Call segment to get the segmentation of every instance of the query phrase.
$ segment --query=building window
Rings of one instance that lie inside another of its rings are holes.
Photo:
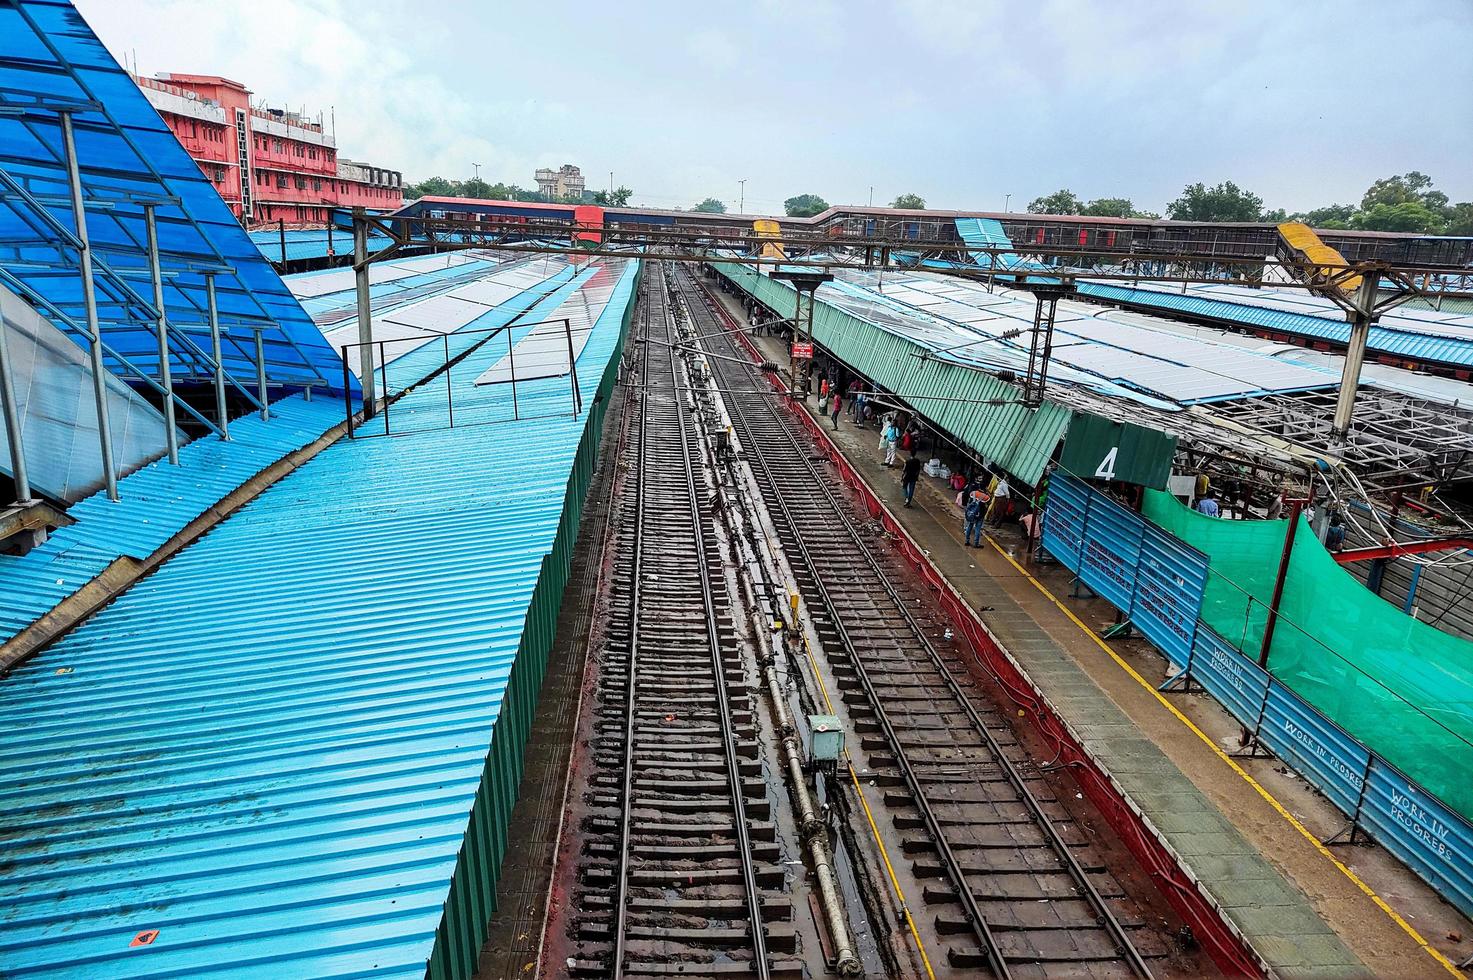
[[[312,186],[314,191],[319,191],[321,188],[321,183],[320,179],[314,178],[312,181]]]

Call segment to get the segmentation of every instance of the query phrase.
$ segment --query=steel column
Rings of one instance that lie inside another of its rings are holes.
[[[373,336],[369,287],[369,267],[367,263],[367,250],[368,232],[365,213],[361,207],[355,207],[353,213],[353,252],[355,276],[360,360],[359,376],[364,418],[371,418],[375,413],[375,387],[373,353]]]
[[[214,364],[214,384],[217,420],[222,440],[229,441],[227,407],[225,389],[225,374],[223,366],[222,344],[215,287],[215,273],[205,273],[208,321]]]
[[[267,377],[264,352],[263,333],[262,329],[255,329],[254,334],[254,351],[256,364],[258,396],[260,403],[260,416],[263,421],[269,421],[270,417],[267,394]]]
[[[162,276],[157,234],[155,204],[144,204],[148,256],[155,307],[158,313],[156,328],[160,366],[160,383],[164,389],[163,408],[166,427],[166,443],[169,462],[174,465],[179,465],[177,433],[167,322],[163,295]]]
[[[16,502],[22,504],[30,503],[32,499],[26,466],[22,432],[18,413],[16,391],[8,352],[7,335],[10,326],[0,310],[0,401],[2,405],[12,467],[12,478],[16,488]]]
[[[104,480],[109,500],[119,500],[113,457],[110,420],[106,389],[106,378],[96,301],[91,252],[79,168],[76,153],[71,112],[61,112],[60,119],[70,188],[72,208],[79,248],[79,261],[83,298],[87,327],[90,333],[89,350]]]
[[[1305,502],[1297,499],[1290,502],[1289,521],[1263,636],[1258,665],[1266,670],[1272,641],[1279,613],[1279,609],[1284,589],[1299,521],[1301,508]]]
[[[581,394],[579,390],[576,369],[576,358],[571,333],[570,320],[565,318],[563,322],[567,341],[573,400],[575,417],[581,410]]]
[[[1380,273],[1375,271],[1364,274],[1354,300],[1355,309],[1349,316],[1351,325],[1346,355],[1335,412],[1332,433],[1335,438],[1343,439],[1348,434],[1370,330],[1374,317],[1373,310],[1380,281]]]

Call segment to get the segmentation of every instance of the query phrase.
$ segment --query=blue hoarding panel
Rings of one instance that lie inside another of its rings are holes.
[[[1144,522],[1137,516],[1103,495],[1091,492],[1080,575],[1085,584],[1128,615],[1133,613],[1136,578]]]
[[[1131,623],[1176,664],[1189,664],[1190,674],[1270,751],[1293,767],[1385,848],[1408,865],[1465,914],[1473,914],[1473,825],[1416,785],[1283,685],[1199,620],[1209,558],[1084,483],[1060,471],[1051,475],[1042,545],[1092,589],[1130,616]]]
[[[1131,617],[1132,624],[1165,653],[1175,665],[1184,665],[1188,661],[1204,594],[1208,568],[1207,556],[1174,537],[1152,526],[1146,526],[1142,538],[1137,581],[1138,589]]]
[[[1048,503],[1044,513],[1042,544],[1049,553],[1071,570],[1078,572],[1082,552],[1086,494],[1091,492],[1086,486],[1061,474],[1056,473],[1050,478]]]
[[[1269,692],[1259,736],[1263,745],[1305,776],[1327,795],[1344,813],[1353,814],[1359,801],[1370,755],[1367,749],[1275,680]]]
[[[1204,625],[1199,624],[1191,666],[1191,673],[1234,717],[1250,728],[1256,724],[1269,682],[1268,674]]]
[[[1434,797],[1419,788],[1386,762],[1378,758],[1372,763],[1360,822],[1379,843],[1415,870],[1444,897],[1464,913],[1473,915],[1473,828]]]

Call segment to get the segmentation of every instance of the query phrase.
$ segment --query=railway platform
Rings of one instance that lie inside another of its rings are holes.
[[[1288,977],[1461,975],[1452,964],[1469,955],[1465,920],[1401,865],[1375,847],[1327,847],[1319,842],[1341,829],[1333,808],[1273,759],[1236,758],[1238,727],[1208,695],[1157,694],[1163,661],[1142,640],[1106,641],[1099,634],[1113,619],[1113,609],[1101,600],[1071,598],[1068,572],[1029,561],[1017,526],[991,530],[986,548],[965,548],[961,516],[944,481],[923,476],[912,509],[900,507],[899,467],[884,467],[873,428],[857,429],[844,415],[836,432],[811,398],[804,406],[937,567],[975,609],[1046,697],[1278,975]],[[753,338],[771,361],[785,364],[786,354],[777,338]]]

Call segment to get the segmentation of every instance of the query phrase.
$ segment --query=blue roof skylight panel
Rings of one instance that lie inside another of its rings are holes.
[[[88,209],[88,228],[99,263],[98,292],[104,317],[134,313],[130,323],[104,323],[105,336],[130,330],[152,331],[151,319],[127,308],[123,292],[108,282],[108,267],[135,272],[145,267],[142,207],[117,198],[137,194],[179,198],[180,204],[159,203],[158,226],[165,267],[194,284],[200,283],[201,265],[226,261],[235,268],[221,272],[217,281],[222,312],[275,319],[282,350],[293,356],[281,362],[282,379],[305,380],[315,374],[333,378],[325,346],[312,340],[316,328],[286,292],[207,181],[127,75],[116,64],[70,5],[37,1],[6,8],[5,17],[15,29],[5,32],[7,54],[23,49],[31,64],[4,69],[12,90],[101,102],[102,111],[78,111],[73,128],[87,197],[114,203],[110,210]],[[8,155],[4,165],[9,172],[29,174],[27,184],[64,201],[68,194],[58,118],[44,109],[0,119]],[[46,210],[63,229],[71,226],[70,208],[63,204]],[[31,272],[29,283],[50,297],[55,278]],[[145,278],[130,283],[142,299],[151,302],[151,290]],[[202,316],[202,307],[187,307],[176,314],[182,320]]]

